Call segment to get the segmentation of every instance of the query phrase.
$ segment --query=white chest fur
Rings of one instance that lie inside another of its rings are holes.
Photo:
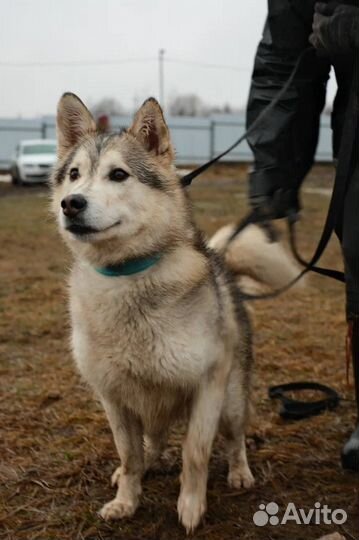
[[[78,367],[83,376],[101,396],[121,396],[121,400],[132,401],[134,392],[144,389],[150,393],[152,388],[182,389],[185,393],[198,384],[201,377],[223,353],[224,346],[218,330],[218,308],[215,293],[206,281],[194,290],[164,288],[156,298],[156,288],[151,303],[151,287],[147,287],[142,276],[108,278],[98,274],[90,267],[80,267],[73,272],[70,287],[70,302],[73,332],[72,336],[73,350]]]

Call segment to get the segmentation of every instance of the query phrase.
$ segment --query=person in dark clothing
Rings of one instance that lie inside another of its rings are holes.
[[[271,101],[285,83],[293,69],[301,52],[313,45],[313,51],[308,51],[290,88],[266,118],[262,125],[248,136],[248,141],[254,155],[254,167],[250,174],[249,197],[251,205],[270,219],[288,217],[295,220],[300,212],[300,187],[313,162],[319,135],[320,115],[325,103],[326,87],[331,66],[334,67],[338,88],[332,111],[333,149],[334,160],[338,157],[346,110],[349,102],[356,122],[354,138],[349,146],[350,172],[344,207],[338,223],[336,232],[341,243],[345,266],[346,294],[346,312],[354,372],[358,420],[357,427],[342,451],[342,463],[344,468],[359,471],[359,156],[358,152],[359,86],[358,66],[359,54],[359,9],[357,1],[317,3],[312,0],[268,0],[269,8],[262,39],[257,49],[247,110],[247,129]]]

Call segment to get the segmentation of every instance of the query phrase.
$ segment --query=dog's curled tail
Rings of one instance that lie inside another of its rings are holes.
[[[241,287],[245,292],[254,293],[261,292],[268,289],[273,290],[283,287],[296,277],[301,270],[292,257],[278,240],[272,238],[270,233],[263,226],[249,225],[227,245],[236,225],[232,224],[220,228],[209,241],[209,246],[216,251],[222,253],[228,266],[235,274]],[[303,287],[306,280],[302,278],[295,287]]]

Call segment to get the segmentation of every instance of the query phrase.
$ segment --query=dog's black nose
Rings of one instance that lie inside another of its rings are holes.
[[[84,211],[87,205],[86,198],[81,195],[77,194],[73,194],[66,197],[61,201],[61,206],[63,210],[64,215],[70,218],[77,216],[80,212]]]

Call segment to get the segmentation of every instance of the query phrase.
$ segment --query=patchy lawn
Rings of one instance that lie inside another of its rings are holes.
[[[142,503],[133,519],[106,525],[97,515],[97,510],[115,495],[108,479],[118,462],[111,434],[102,410],[76,372],[69,353],[66,302],[66,278],[70,260],[48,212],[48,194],[45,189],[17,188],[0,184],[0,440],[1,462],[0,538],[11,540],[102,540],[176,540],[185,538],[184,530],[177,524],[176,503],[179,487],[181,427],[174,432],[160,466],[144,479]],[[230,490],[226,484],[226,464],[220,440],[216,442],[210,469],[208,492],[208,510],[204,524],[193,537],[214,540],[315,540],[325,533],[339,531],[348,539],[359,539],[359,477],[341,470],[339,459],[340,451],[354,424],[355,414],[352,389],[346,385],[344,295],[342,286],[325,278],[312,276],[305,291],[288,293],[273,301],[257,302],[255,306],[256,348],[257,359],[255,393],[257,415],[248,437],[249,459],[257,480],[256,487],[248,492]],[[243,215],[245,208],[245,167],[221,166],[196,181],[191,191],[199,224],[209,234],[220,226]],[[305,379],[316,380],[334,387],[345,399],[336,410],[302,422],[282,422],[276,405],[267,399],[268,385]],[[308,511],[317,502],[348,512],[346,525],[288,525],[256,527],[251,519],[260,504],[275,501],[283,512],[289,502]],[[327,191],[331,184],[331,168],[317,167],[306,183],[303,217],[299,234],[301,251],[309,258],[316,244],[329,202]],[[340,267],[341,259],[337,242],[333,241],[323,259],[323,264]]]

